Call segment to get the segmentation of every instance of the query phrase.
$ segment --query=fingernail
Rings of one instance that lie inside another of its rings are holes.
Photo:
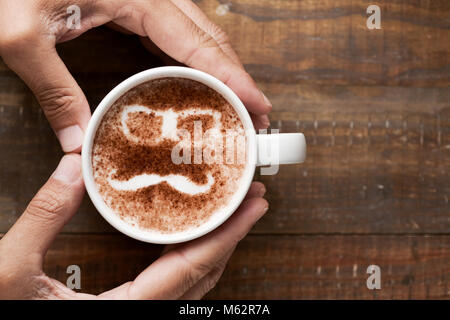
[[[265,208],[264,206],[263,213],[264,214],[268,211],[269,207],[267,205]]]
[[[67,127],[56,132],[56,134],[60,142],[62,148],[64,152],[71,152],[76,150],[80,148],[82,144],[83,138],[83,132],[79,126],[77,125],[73,125],[68,127]]]
[[[262,187],[258,190],[258,195],[262,197],[266,192],[266,190],[264,186]]]
[[[261,92],[264,102],[269,109],[272,109],[272,105],[271,103],[264,93]]]
[[[70,184],[77,181],[81,176],[81,165],[80,161],[79,156],[72,155],[68,155],[63,157],[55,171],[52,176],[52,178],[60,181],[64,183]]]
[[[268,116],[267,115],[263,115],[261,120],[263,125],[264,125],[266,128],[270,126],[270,121]]]

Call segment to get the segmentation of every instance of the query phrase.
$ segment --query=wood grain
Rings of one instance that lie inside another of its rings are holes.
[[[450,9],[447,0],[419,1],[394,0],[396,1],[333,0],[285,1],[237,0],[231,1],[227,0],[213,1],[206,0],[196,2],[208,15],[227,32],[239,55],[249,71],[258,81],[285,84],[297,83],[371,85],[448,86],[450,78],[449,66],[450,58],[450,23],[447,18],[450,14]],[[367,15],[366,8],[372,4],[380,5],[381,12],[381,30],[368,30],[366,26]]]
[[[272,127],[284,132],[302,131],[306,134],[308,146],[308,157],[305,164],[281,167],[277,175],[256,177],[266,183],[271,210],[254,232],[269,233],[450,233],[449,201],[450,191],[450,90],[446,88],[321,86],[307,86],[272,84],[261,84],[275,105],[271,115]],[[23,93],[32,102],[31,108],[22,106],[18,102],[10,101],[11,106],[0,106],[2,135],[0,141],[2,145],[0,176],[1,208],[0,231],[5,232],[20,214],[34,194],[51,173],[61,155],[58,144],[30,93]],[[65,230],[69,232],[96,232],[112,230],[100,217],[87,198],[79,212]],[[88,97],[94,97],[100,90],[96,78],[79,80]],[[16,80],[11,76],[2,83],[12,85]],[[118,77],[111,77],[110,81],[117,81]]]
[[[294,83],[334,85],[379,85],[436,86],[447,87],[450,79],[450,41],[450,23],[448,19],[450,9],[447,0],[420,1],[414,0],[375,1],[361,0],[310,0],[306,1],[288,0],[283,1],[267,0],[200,0],[196,2],[205,13],[229,35],[230,40],[247,69],[258,82],[290,84]],[[103,34],[89,31],[89,38],[82,38],[60,45],[65,60],[71,60],[70,69],[74,72],[120,72],[129,73],[150,65],[136,58],[141,50],[138,44],[117,45],[117,41]],[[372,3],[381,7],[381,30],[368,30],[366,26],[366,9]],[[0,71],[5,70],[5,66],[0,64]],[[102,59],[96,60],[101,52]],[[124,38],[129,36],[117,35]]]
[[[450,146],[449,142],[450,106],[448,98],[440,99],[450,93],[448,89],[429,88],[353,87],[303,87],[270,85],[265,87],[277,108],[272,115],[272,126],[283,132],[303,131],[307,137],[308,159],[303,165],[280,167],[279,174],[260,178],[268,185],[268,197],[272,210],[259,230],[266,232],[313,233],[317,232],[358,233],[435,233],[448,233],[450,224],[448,196],[450,189]]]
[[[217,286],[206,298],[213,299],[389,299],[393,298],[404,299],[449,298],[448,280],[450,276],[450,241],[449,236],[304,236],[266,236],[250,235],[240,243]],[[60,235],[49,251],[45,263],[46,272],[65,284],[69,275],[65,272],[68,266],[74,264],[81,268],[81,292],[99,293],[131,280],[160,254],[161,246],[143,244],[120,235]],[[381,290],[367,290],[367,267],[373,264],[381,268]]]
[[[316,33],[325,32],[331,27],[325,22],[339,25],[366,3],[335,1],[277,1],[232,1],[227,14],[222,16],[216,12],[219,1],[199,1],[200,7],[227,32],[249,70],[273,102],[272,127],[283,131],[304,131],[308,141],[308,159],[304,165],[281,168],[278,176],[261,178],[268,186],[271,211],[254,232],[275,233],[448,233],[450,228],[449,203],[450,124],[449,81],[426,76],[419,82],[407,83],[378,82],[375,74],[365,75],[371,82],[369,87],[361,78],[352,86],[353,81],[336,79],[323,63],[330,59],[315,60],[329,77],[325,85],[317,85],[320,75],[305,79],[288,77],[289,72],[300,73],[294,64],[285,64],[287,79],[278,79],[270,72],[263,76],[248,63],[264,64],[266,54],[271,57],[269,65],[276,66],[278,61],[289,62],[288,55],[265,50],[280,47],[275,43],[261,43],[265,41],[281,41],[288,28],[291,41],[280,48],[301,59],[302,53],[316,57],[319,50],[325,55],[331,52],[313,44],[319,40],[307,37],[301,44],[296,40],[309,29],[302,28],[305,23],[317,22]],[[0,69],[0,114],[2,133],[0,139],[2,147],[0,177],[5,183],[0,184],[0,231],[5,232],[23,210],[32,196],[50,174],[61,155],[58,144],[32,95],[19,79],[3,65]],[[133,73],[158,65],[159,61],[143,49],[136,38],[100,28],[59,46],[60,53],[87,96],[93,109],[112,87]],[[422,2],[388,4],[394,19],[384,19],[397,32],[399,22],[411,24],[411,28],[421,28],[426,24],[437,33],[446,33],[448,28],[441,15],[449,9],[441,2],[437,1],[424,8]],[[431,44],[417,42],[416,36],[423,36],[425,32],[407,32],[403,42],[419,50],[436,50],[440,54],[432,54],[423,59],[394,51],[395,41],[387,39],[383,50],[397,56],[402,65],[411,66],[410,60],[439,64],[444,70],[449,61],[440,53],[449,53],[448,41],[436,41]],[[100,219],[89,201],[85,201],[79,213],[65,230],[69,232],[86,232],[113,231]],[[347,70],[360,66],[379,65],[388,61],[375,50],[379,45],[364,49],[375,57],[371,63],[362,63],[357,59],[349,59]],[[268,36],[246,38],[243,25]],[[386,31],[358,29],[355,38]],[[344,33],[340,28],[327,36],[336,38]],[[406,84],[410,86],[378,86],[378,84]],[[270,13],[273,17],[257,18]],[[293,29],[292,23],[301,24]],[[270,34],[279,29],[277,36]],[[330,43],[330,39],[318,42]]]
[[[217,288],[209,294],[208,298],[275,299],[408,299],[449,298],[448,281],[450,271],[449,236],[319,236],[250,236],[239,246]],[[368,290],[366,283],[369,276],[366,269],[370,265],[378,265],[381,270],[381,290]]]
[[[448,298],[450,239],[450,24],[450,3],[446,0],[421,1],[417,0],[370,1],[364,0],[201,0],[195,1],[206,14],[226,32],[246,68],[274,104],[270,126],[283,132],[304,131],[308,145],[308,158],[305,164],[280,168],[276,176],[255,176],[267,185],[270,210],[239,247],[220,283],[207,298],[324,298],[388,299],[393,298]],[[62,154],[52,131],[30,91],[0,60],[0,227],[0,233],[7,231],[56,166]],[[158,256],[161,247],[142,244],[119,235],[100,216],[86,197],[78,213],[66,227],[50,251],[46,261],[46,270],[64,283],[66,266],[79,263],[83,271],[83,290],[97,293],[129,280]],[[60,45],[56,48],[85,93],[92,110],[113,87],[132,74],[162,64],[160,60],[144,50],[137,37],[120,34],[106,28],[97,28],[72,41]],[[383,290],[370,292],[365,286],[365,269],[370,264],[379,264],[382,270]],[[366,8],[370,3],[381,6],[381,30],[368,30]]]

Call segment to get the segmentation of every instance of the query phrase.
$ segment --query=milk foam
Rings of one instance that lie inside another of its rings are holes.
[[[221,130],[221,113],[213,110],[189,109],[175,112],[171,109],[162,111],[139,105],[131,105],[123,108],[121,119],[122,131],[127,138],[138,143],[143,141],[131,133],[127,124],[128,116],[130,113],[141,112],[148,114],[153,114],[157,117],[163,117],[161,136],[153,139],[152,144],[158,144],[164,139],[176,141],[180,139],[177,133],[178,118],[199,115],[209,115],[213,117],[214,121],[214,130]],[[182,175],[173,175],[161,176],[157,174],[142,174],[125,181],[115,180],[110,177],[115,173],[111,172],[107,180],[114,189],[118,191],[132,191],[165,182],[178,191],[192,195],[208,192],[215,181],[211,174],[208,174],[208,180],[206,184],[200,185],[193,182],[188,178]]]
[[[108,207],[127,223],[143,229],[167,233],[177,232],[196,227],[207,221],[214,215],[223,212],[230,204],[242,184],[242,178],[247,167],[245,144],[242,153],[244,161],[233,161],[239,157],[238,149],[241,138],[245,141],[245,133],[243,125],[234,109],[221,95],[204,85],[193,80],[178,78],[165,78],[150,81],[132,89],[119,98],[105,115],[97,131],[92,152],[92,161],[94,177],[98,190]],[[191,163],[173,161],[173,150],[178,146],[183,147],[180,155],[185,155],[185,145],[192,146]],[[208,163],[204,155],[210,155],[210,150],[225,157],[225,161]],[[227,149],[217,153],[213,143],[223,141]],[[227,138],[230,132],[236,144],[229,150]],[[203,156],[200,163],[195,162],[196,150],[201,150]],[[200,145],[196,144],[199,135],[202,140]],[[187,139],[186,132],[191,135],[191,140]]]

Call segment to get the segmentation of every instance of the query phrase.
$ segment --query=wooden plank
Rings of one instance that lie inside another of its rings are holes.
[[[448,289],[449,263],[449,248],[450,242],[448,236],[291,236],[273,237],[253,236],[246,239],[233,257],[218,287],[210,294],[210,298],[234,298],[317,299],[411,299],[448,298],[450,293]],[[378,265],[381,270],[381,290],[368,290],[366,284],[368,276],[367,271],[368,265]]]
[[[44,269],[48,274],[66,284],[67,275],[66,270],[69,265],[79,265],[82,275],[82,291],[97,294],[122,284],[133,279],[149,265],[160,256],[163,246],[147,244],[119,234],[117,235],[60,235],[54,243],[46,256]]]
[[[447,87],[450,79],[450,23],[447,18],[450,14],[450,6],[447,0],[411,1],[323,0],[305,1],[289,0],[285,1],[237,0],[202,0],[196,2],[209,18],[225,30],[247,69],[259,82],[317,84],[439,86]],[[79,38],[57,46],[72,72],[124,72],[129,74],[152,66],[150,55],[146,54],[134,37],[120,35],[101,27],[99,32],[91,31]],[[372,3],[381,7],[381,30],[369,30],[366,26],[366,9]],[[6,67],[0,63],[0,73]]]
[[[449,201],[450,187],[450,89],[444,88],[309,86],[274,84],[261,84],[275,105],[271,116],[273,128],[278,128],[281,132],[300,131],[306,134],[308,146],[308,158],[305,164],[282,167],[276,176],[255,177],[266,183],[271,210],[254,232],[276,233],[448,233],[450,229]],[[11,77],[0,77],[0,143],[3,151],[0,156],[0,231],[5,232],[20,214],[34,194],[51,173],[61,155],[56,139],[32,96],[18,79]],[[69,232],[96,232],[112,230],[97,214],[90,201],[86,200],[79,212],[65,230]],[[95,78],[82,78],[80,81],[90,101],[96,101],[98,92],[108,92],[107,84],[99,84]],[[16,93],[6,98],[9,104],[3,104],[1,97],[15,91]],[[121,76],[110,77],[110,82],[118,82]]]
[[[226,31],[245,66],[274,104],[271,126],[284,132],[303,131],[308,139],[308,158],[306,164],[281,168],[277,176],[257,177],[266,183],[271,209],[239,247],[217,288],[207,298],[275,298],[332,299],[448,298],[450,210],[448,200],[450,196],[450,45],[449,2],[445,0],[415,1],[316,0],[312,1],[200,0],[196,2],[209,17]],[[0,232],[6,232],[53,170],[62,154],[53,134],[29,89],[0,61]],[[83,273],[82,290],[98,293],[133,278],[159,255],[161,247],[144,244],[117,234],[96,212],[89,200],[85,199],[82,207],[50,250],[45,267],[49,273],[65,283],[67,265],[80,264]],[[98,28],[73,41],[58,45],[58,50],[94,108],[109,90],[121,81],[136,72],[159,65],[160,61],[145,51],[136,37],[122,35],[105,28]],[[365,287],[366,269],[369,264],[378,264],[382,271],[382,291],[370,291]],[[368,4],[379,4],[382,11],[382,30],[366,30],[366,10]],[[101,232],[112,233],[107,235],[84,235]]]
[[[450,276],[450,236],[343,236],[339,235],[319,236],[269,236],[252,235],[243,240],[232,257],[218,285],[206,298],[213,299],[429,299],[449,298],[450,290],[448,285]],[[74,264],[81,268],[81,292],[99,293],[131,280],[158,256],[162,247],[138,242],[120,235],[60,235],[50,249],[46,258],[44,270],[49,274],[65,284],[68,276],[66,270],[68,266]],[[378,265],[381,270],[381,290],[368,290],[366,284],[368,276],[366,272],[369,265]]]
[[[425,1],[407,1],[325,0],[303,1],[289,0],[283,1],[237,0],[205,0],[197,2],[207,15],[227,32],[249,72],[260,82],[285,83],[376,85],[412,85],[416,86],[433,85],[447,86],[449,82],[450,25],[447,18],[450,13],[450,6],[447,0]],[[366,9],[370,4],[378,4],[381,9],[381,30],[369,30],[366,25],[367,16]]]
[[[448,298],[450,293],[448,289],[449,263],[449,248],[450,242],[448,236],[287,236],[273,237],[253,236],[246,239],[233,257],[219,285],[208,297],[213,298],[221,298],[230,299],[234,297],[245,299],[254,298],[269,299],[409,299]],[[369,276],[366,269],[370,265],[378,265],[381,270],[381,290],[368,290],[366,283]]]
[[[304,132],[307,139],[308,149],[308,160],[302,165],[281,167],[277,175],[258,178],[266,183],[271,210],[257,230],[262,232],[315,233],[328,232],[347,233],[395,233],[399,232],[420,233],[448,232],[450,224],[448,196],[450,191],[450,133],[450,105],[448,101],[449,89],[369,87],[312,87],[276,85],[264,86],[275,106],[275,110],[271,116],[272,126],[283,132]],[[435,227],[439,224],[439,232]]]
[[[272,126],[284,132],[300,130],[306,134],[308,142],[308,161],[303,165],[281,168],[277,176],[260,178],[267,184],[271,210],[254,232],[271,233],[448,233],[450,226],[449,209],[450,119],[448,78],[441,76],[448,64],[448,22],[445,18],[449,2],[381,2],[384,39],[375,39],[378,33],[361,29],[366,1],[240,1],[222,2],[207,0],[197,2],[203,10],[229,33],[232,42],[250,71],[273,102]],[[0,155],[0,231],[5,232],[22,212],[28,202],[56,165],[61,153],[55,138],[30,92],[4,65],[0,63],[0,144],[3,151]],[[111,88],[131,74],[158,64],[140,45],[137,37],[122,35],[105,28],[99,28],[58,47],[62,56],[94,107]],[[87,199],[79,213],[67,227],[65,232],[112,232]],[[258,71],[265,65],[275,65],[278,73]],[[413,85],[417,87],[385,87],[376,84]],[[305,70],[311,73],[306,77],[301,73]],[[386,63],[393,66],[392,73]],[[341,56],[338,60],[329,55]],[[231,7],[223,11],[229,2]]]

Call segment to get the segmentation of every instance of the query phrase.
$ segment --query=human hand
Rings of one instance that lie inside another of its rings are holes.
[[[122,29],[146,38],[143,42],[146,48],[153,52],[160,50],[182,64],[207,72],[226,83],[240,98],[250,112],[256,128],[266,128],[269,124],[268,114],[271,109],[271,104],[258,88],[244,68],[229,43],[226,34],[210,21],[196,5],[189,0],[70,0],[46,0],[28,1],[4,0],[0,3],[0,54],[7,65],[21,77],[34,93],[57,136],[65,152],[80,152],[84,131],[90,118],[90,110],[84,94],[58,55],[54,44],[75,38],[91,28],[110,22]],[[67,8],[71,5],[78,5],[81,13],[81,29],[71,29],[67,27]]]
[[[251,186],[246,198],[236,212],[222,225],[211,233],[192,241],[180,244],[167,246],[162,256],[154,262],[135,279],[98,296],[72,291],[60,282],[45,275],[42,269],[45,254],[57,235],[78,209],[84,194],[84,186],[81,174],[81,160],[79,155],[71,154],[63,157],[57,169],[32,200],[25,211],[9,231],[0,241],[0,299],[179,299],[199,299],[215,286],[237,244],[248,232],[254,224],[267,210],[268,204],[262,197],[266,191],[261,183],[254,182]]]

